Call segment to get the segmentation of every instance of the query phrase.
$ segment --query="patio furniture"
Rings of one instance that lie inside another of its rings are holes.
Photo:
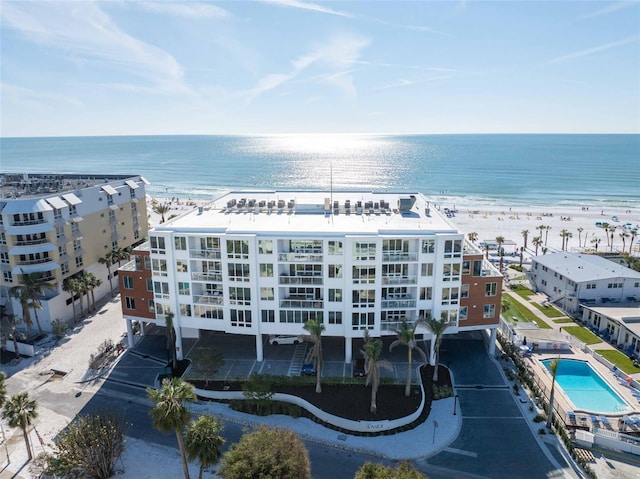
[[[602,415],[600,415],[599,418],[602,423],[606,426],[609,427],[610,425],[610,423],[607,417]]]

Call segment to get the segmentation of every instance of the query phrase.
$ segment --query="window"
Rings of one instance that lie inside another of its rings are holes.
[[[374,326],[375,315],[372,311],[367,313],[352,313],[352,330],[372,330]]]
[[[586,289],[594,289],[596,288],[596,284],[587,284],[586,287]]]
[[[81,240],[77,239],[73,241],[73,248],[74,252],[77,252],[81,250]]]
[[[231,321],[231,326],[238,327],[251,327],[251,310],[242,310],[230,309]]]
[[[420,299],[423,300],[431,300],[432,298],[433,288],[431,287],[421,287],[420,290]]]
[[[62,219],[62,210],[60,209],[54,208],[54,219],[58,220],[61,219]]]
[[[435,252],[435,240],[433,239],[427,239],[422,241],[422,252],[426,254],[430,254]]]
[[[329,311],[329,313],[328,320],[329,324],[342,324],[342,312],[338,311]]]
[[[490,296],[496,296],[497,292],[497,283],[487,283],[486,286],[485,292],[485,296],[489,297]]]
[[[251,305],[251,292],[250,288],[234,287],[229,287],[229,293],[230,303],[240,305]]]
[[[640,286],[640,282],[635,282],[634,285],[635,288],[639,288]]]
[[[152,261],[152,267],[153,275],[163,276],[167,276],[167,261],[163,259],[157,259],[153,258]]]
[[[190,283],[186,282],[178,282],[178,294],[181,295],[190,295]]]
[[[274,288],[270,287],[261,287],[260,290],[260,299],[263,300],[274,300]]]
[[[81,256],[79,256],[75,258],[76,267],[82,267],[83,265],[83,257]]]
[[[69,266],[68,262],[65,262],[61,264],[61,272],[63,275],[69,273]]]
[[[273,252],[273,245],[272,240],[259,240],[258,247],[259,254],[272,254]]]
[[[261,310],[261,321],[264,323],[274,323],[275,321],[275,311],[273,310]]]
[[[135,189],[131,188],[129,188],[130,198],[131,199],[132,199],[136,198],[136,194]]]
[[[228,269],[229,279],[233,281],[239,281],[250,282],[249,264],[228,263]]]
[[[180,236],[174,238],[175,249],[178,250],[185,250],[187,249],[186,242],[186,238],[184,237]]]
[[[352,305],[354,308],[363,307],[373,307],[375,302],[375,290],[364,289],[366,290],[354,290],[352,293]]]
[[[146,281],[146,288],[148,292],[152,292],[153,290],[153,283],[152,279],[148,278]]]
[[[483,318],[487,319],[496,317],[495,316],[495,305],[491,304],[489,305],[484,305]]]
[[[151,236],[150,239],[151,249],[152,253],[161,254],[166,254],[165,239],[164,237]]]
[[[355,266],[352,268],[353,280],[353,284],[375,284],[375,276],[376,274],[375,267],[370,266],[360,267]]]
[[[150,256],[146,255],[148,256],[144,256],[144,269],[149,270],[151,269],[151,260]]]
[[[433,276],[433,268],[434,264],[432,263],[424,263],[422,264],[421,265],[421,276]]]
[[[220,242],[219,238],[215,237],[207,237],[205,238],[200,238],[200,249],[205,250],[218,250],[220,247]]]
[[[331,302],[342,302],[342,289],[329,289],[328,294],[329,292],[328,299]]]
[[[470,263],[472,263],[468,260],[464,260],[462,263],[462,273],[463,275],[467,275],[470,274]]]
[[[459,288],[455,287],[451,288],[442,288],[442,305],[458,304],[459,296]]]
[[[474,260],[473,263],[473,276],[482,276],[482,260]]]
[[[290,323],[303,324],[312,319],[317,320],[321,320],[321,319],[316,311],[294,310],[280,310],[279,321],[281,323]]]
[[[370,261],[375,260],[376,250],[376,243],[355,242],[353,249],[353,259],[357,261]]]
[[[462,321],[467,320],[468,318],[468,307],[466,306],[464,306],[460,308],[459,313],[459,320]]]
[[[109,194],[107,194],[107,203],[108,205],[112,205],[114,202],[113,195]]]
[[[263,277],[273,277],[274,274],[273,269],[273,264],[267,263],[262,263],[259,265],[260,271],[260,276]]]
[[[126,308],[131,310],[135,309],[135,299],[131,297],[125,297],[125,300]]]
[[[343,266],[338,264],[330,264],[328,267],[329,272],[328,273],[330,278],[342,278],[342,272]]]
[[[468,298],[469,296],[469,284],[462,284],[461,286],[460,295],[460,299]]]
[[[177,260],[176,263],[176,272],[181,273],[187,273],[188,271],[188,264],[186,261],[182,260]]]
[[[343,253],[343,246],[342,241],[329,241],[328,244],[328,254],[331,255],[342,255]]]
[[[130,276],[124,276],[123,279],[123,284],[125,289],[133,289],[133,278]]]
[[[154,282],[154,293],[156,298],[167,299],[169,298],[169,287],[168,283],[164,282],[156,282],[158,281]]]
[[[445,240],[445,253],[444,258],[458,258],[462,256],[462,240]]]
[[[56,228],[56,235],[57,239],[59,239],[64,236],[64,225],[56,225],[55,230]]]
[[[10,271],[4,271],[3,273],[3,277],[4,281],[9,282],[9,283],[13,282],[12,276],[12,272]]]
[[[191,311],[191,305],[189,304],[180,304],[180,315],[183,316],[188,316],[188,317],[192,316]]]
[[[227,240],[227,258],[244,259],[249,259],[249,244],[247,240]]]
[[[442,281],[460,281],[460,264],[456,263],[444,263],[443,266],[443,274]]]
[[[212,319],[216,319],[220,320],[224,319],[223,310],[218,307],[214,306],[206,305],[208,306],[202,305],[195,305],[195,316],[198,317]]]

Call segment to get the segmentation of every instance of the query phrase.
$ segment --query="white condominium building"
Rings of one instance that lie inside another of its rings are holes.
[[[322,320],[326,328],[325,336],[345,338],[345,362],[351,362],[353,338],[362,338],[365,329],[373,336],[393,335],[402,320],[413,321],[421,315],[446,316],[456,323],[445,332],[450,335],[466,328],[491,330],[494,339],[499,317],[501,275],[494,269],[489,273],[499,279],[488,289],[497,308],[479,305],[480,320],[465,307],[462,316],[460,304],[463,276],[464,236],[420,194],[286,191],[242,191],[226,193],[207,205],[156,227],[149,232],[151,280],[153,290],[148,299],[131,297],[124,302],[128,290],[122,289],[124,315],[128,322],[136,319],[136,300],[144,313],[155,308],[155,322],[163,326],[165,315],[171,311],[177,336],[178,356],[182,359],[182,338],[197,338],[204,330],[255,336],[257,360],[262,361],[264,335],[304,335],[303,324],[310,319]],[[489,276],[479,253],[478,277]],[[132,291],[136,289],[134,274],[130,280],[123,276]],[[428,330],[417,330],[428,337]]]

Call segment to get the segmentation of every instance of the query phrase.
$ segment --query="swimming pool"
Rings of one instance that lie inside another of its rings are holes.
[[[624,410],[628,405],[603,379],[587,362],[567,359],[560,359],[556,376],[556,383],[561,389],[576,409],[586,410],[593,412],[618,412]],[[543,364],[549,371],[549,363],[553,360],[543,360]]]

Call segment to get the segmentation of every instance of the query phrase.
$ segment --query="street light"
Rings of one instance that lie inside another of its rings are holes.
[[[454,402],[453,415],[456,415],[456,405],[458,400],[458,396],[457,393],[454,397]]]

